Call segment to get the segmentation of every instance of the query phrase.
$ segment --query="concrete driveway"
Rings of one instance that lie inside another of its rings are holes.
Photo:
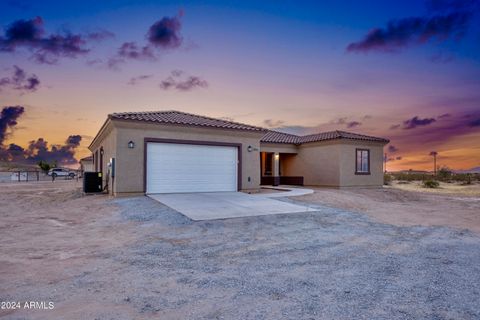
[[[215,192],[213,193],[190,193],[168,194],[151,194],[149,197],[160,202],[194,220],[210,220],[253,216],[277,214],[293,213],[313,211],[306,206],[293,204],[281,201],[265,196],[255,195],[251,195],[240,192]]]

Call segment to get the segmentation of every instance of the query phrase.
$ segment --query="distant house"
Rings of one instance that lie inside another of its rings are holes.
[[[80,169],[82,173],[85,172],[91,172],[95,171],[94,169],[93,160],[93,156],[90,156],[80,159]]]
[[[263,185],[291,184],[340,187],[357,186],[381,186],[383,182],[383,148],[390,140],[342,131],[336,131],[300,136],[278,132],[255,126],[176,111],[159,111],[155,112],[131,112],[110,114],[89,147],[93,154],[93,170],[102,172],[104,179],[110,178],[110,192],[116,195],[127,194],[232,191],[256,191]],[[115,159],[115,166],[109,165],[110,159]]]

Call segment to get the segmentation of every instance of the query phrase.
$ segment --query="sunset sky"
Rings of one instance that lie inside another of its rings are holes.
[[[0,1],[0,107],[21,106],[14,124],[6,120],[10,115],[4,112],[0,130],[4,151],[12,143],[27,150],[31,140],[64,146],[68,137],[81,135],[80,146],[76,146],[76,139],[70,139],[66,145],[74,147],[76,159],[88,155],[88,146],[109,113],[129,111],[177,110],[232,120],[298,134],[339,129],[389,138],[392,142],[385,148],[389,158],[388,169],[432,169],[430,151],[438,151],[438,163],[456,169],[480,167],[480,1],[437,0],[425,1],[238,1],[17,1]]]

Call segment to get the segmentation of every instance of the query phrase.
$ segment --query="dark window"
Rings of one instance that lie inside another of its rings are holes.
[[[356,169],[355,173],[358,174],[370,174],[370,150],[366,149],[356,149]]]
[[[104,151],[102,146],[100,149],[100,157],[99,170],[97,170],[103,173],[103,157]]]
[[[265,158],[265,170],[264,174],[265,176],[269,176],[273,175],[273,171],[272,173],[273,167],[272,169],[273,161],[273,153],[266,153]]]
[[[95,158],[94,156],[95,160],[95,171],[98,172],[98,149],[95,153]]]

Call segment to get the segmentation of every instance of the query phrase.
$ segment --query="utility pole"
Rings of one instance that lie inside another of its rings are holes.
[[[431,151],[430,154],[432,157],[433,155],[434,163],[434,176],[436,176],[437,171],[436,158],[438,154],[439,153],[435,151]]]

